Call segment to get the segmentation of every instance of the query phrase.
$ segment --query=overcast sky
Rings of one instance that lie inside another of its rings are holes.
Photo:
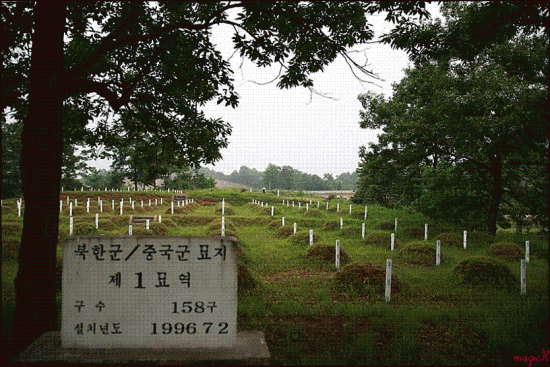
[[[333,99],[323,98],[304,88],[278,89],[275,82],[267,85],[258,85],[250,81],[264,83],[276,78],[279,68],[259,68],[249,61],[243,61],[237,53],[231,59],[235,88],[240,97],[238,107],[234,109],[212,102],[205,106],[204,111],[208,117],[221,118],[232,126],[233,131],[229,139],[229,146],[221,151],[223,159],[206,167],[228,174],[242,166],[264,171],[270,162],[279,166],[288,165],[300,171],[321,176],[325,173],[339,174],[356,170],[359,160],[358,153],[360,146],[377,141],[378,131],[360,129],[359,124],[359,112],[361,108],[357,95],[371,91],[391,96],[392,84],[401,80],[404,75],[403,69],[410,65],[406,52],[393,50],[385,44],[358,45],[354,50],[364,50],[364,53],[352,53],[353,58],[361,64],[367,59],[368,69],[376,73],[382,80],[368,79],[377,85],[358,82],[345,62],[340,56],[322,72],[313,75],[314,89],[330,95]],[[233,52],[232,43],[233,27],[221,24],[212,30],[213,36],[212,40],[227,60]],[[378,36],[391,29],[392,24],[385,21],[383,15],[368,18]],[[433,17],[438,17],[437,4],[429,4],[429,9]],[[107,168],[103,162],[100,168]]]

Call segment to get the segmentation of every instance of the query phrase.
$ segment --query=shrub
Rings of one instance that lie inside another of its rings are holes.
[[[435,245],[422,242],[413,242],[402,248],[399,252],[399,258],[408,263],[413,264],[427,266],[435,266],[436,250]]]
[[[331,221],[329,222],[325,222],[323,225],[323,229],[326,230],[336,230],[340,228],[340,223],[335,221]]]
[[[379,222],[376,226],[375,228],[385,230],[394,230],[395,228],[395,222],[389,221],[385,221],[383,222]]]
[[[301,231],[296,233],[289,237],[288,241],[294,244],[302,245],[309,245],[309,231]],[[321,238],[317,235],[314,233],[313,237],[313,241],[314,243],[318,243],[319,242]]]
[[[386,268],[378,265],[367,263],[352,263],[339,270],[335,275],[335,280],[338,285],[345,290],[350,288],[355,292],[361,295],[365,295],[374,292],[383,293],[385,289]],[[394,273],[392,275],[392,294],[400,292],[400,284]]]
[[[442,246],[461,247],[463,246],[463,237],[460,235],[453,233],[439,233],[435,238],[435,240],[440,240],[442,245]]]
[[[326,262],[335,263],[335,255],[336,247],[328,245],[314,245],[309,248],[306,254],[306,258],[317,259]],[[344,265],[350,262],[350,258],[348,254],[340,247],[340,264]]]
[[[497,259],[486,257],[473,257],[463,261],[456,266],[453,273],[460,275],[463,283],[475,285],[482,284],[491,285],[497,287],[511,287],[517,282],[511,271],[505,263]]]
[[[486,252],[487,255],[493,256],[499,258],[503,260],[512,261],[516,261],[524,258],[523,250],[517,245],[513,243],[507,242],[499,242],[490,246]]]

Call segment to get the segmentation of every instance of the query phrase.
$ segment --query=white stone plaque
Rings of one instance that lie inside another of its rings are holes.
[[[237,312],[237,258],[235,238],[229,237],[78,236],[68,238],[64,249],[62,287],[62,348],[204,348],[233,347],[236,342]]]

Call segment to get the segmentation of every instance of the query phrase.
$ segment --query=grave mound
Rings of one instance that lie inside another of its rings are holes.
[[[436,249],[435,245],[422,242],[413,242],[402,248],[399,252],[399,259],[411,264],[426,266],[434,266],[436,257]]]
[[[407,226],[409,227],[405,227],[402,231],[402,235],[406,238],[413,239],[423,239],[424,237],[424,228],[422,228],[418,226]]]
[[[210,224],[208,226],[206,232],[207,235],[212,236],[220,236],[221,234],[221,218],[217,218],[213,220],[212,220]],[[235,226],[230,220],[226,219],[224,223],[225,227],[225,236],[233,236],[238,238],[237,230],[236,230]]]
[[[2,243],[2,259],[5,260],[11,259],[12,260],[16,260],[18,259],[19,247],[20,242],[16,241],[5,241],[3,238]]]
[[[508,288],[512,286],[516,283],[516,279],[507,265],[503,261],[493,258],[481,256],[483,257],[472,257],[461,262],[454,269],[454,273],[461,277],[462,283],[467,284],[476,285],[483,284],[498,287],[504,287]]]
[[[330,221],[332,222],[325,222],[323,225],[323,229],[326,230],[336,230],[340,228],[340,223],[335,221]]]
[[[4,222],[6,223],[2,223],[2,239],[5,239],[9,237],[12,237],[17,234],[20,234],[22,230],[22,226],[20,223],[14,222]]]
[[[453,233],[439,233],[435,238],[435,240],[437,240],[441,241],[442,246],[461,247],[463,247],[463,237],[460,235]]]
[[[320,209],[313,208],[309,208],[309,210],[305,212],[305,215],[309,217],[322,217],[323,215],[322,211],[318,210]]]
[[[494,242],[496,237],[492,235],[487,233],[481,232],[470,232],[472,233],[468,233],[468,242],[483,243],[489,244]]]
[[[276,228],[281,227],[282,223],[282,221],[281,220],[277,220],[275,221],[271,221],[268,226],[270,227],[268,228]]]
[[[372,245],[381,247],[390,248],[391,244],[391,234],[386,232],[375,232],[367,235],[363,241],[364,245],[368,246]],[[397,239],[395,239],[394,248],[398,248],[400,243]]]
[[[510,261],[516,261],[525,257],[522,250],[519,246],[514,243],[508,242],[499,242],[491,245],[486,251],[486,255],[493,256],[503,260]]]
[[[299,245],[308,245],[309,243],[309,231],[301,231],[296,233],[289,237],[288,241],[291,243]],[[313,241],[314,243],[318,243],[319,242],[321,238],[317,235],[314,233],[313,237]]]
[[[375,228],[383,230],[394,230],[395,228],[395,222],[389,221],[382,221],[384,222],[379,222],[375,227]]]
[[[167,226],[163,223],[153,222],[154,223],[150,223],[150,227],[148,231],[145,226],[146,225],[138,225],[134,224],[132,228],[132,235],[136,236],[137,235],[150,235],[161,236],[166,235],[168,234],[168,230]]]
[[[317,259],[325,262],[329,262],[333,264],[335,263],[335,256],[336,246],[326,245],[312,245],[308,250],[305,257],[312,259]],[[350,258],[348,254],[340,247],[340,264],[345,265],[350,262]]]
[[[360,237],[361,235],[361,228],[359,227],[351,227],[347,226],[349,227],[344,227],[341,232],[342,234],[343,235],[347,237]]]
[[[246,266],[240,263],[237,266],[237,290],[238,294],[247,293],[254,289],[258,284],[257,282],[251,274]]]
[[[284,238],[289,237],[294,234],[293,227],[289,226],[284,226],[286,227],[279,227],[277,230],[277,236],[281,238],[286,237]]]
[[[234,215],[235,213],[235,212],[232,206],[227,203],[225,203],[224,208],[224,215]],[[218,203],[215,208],[215,212],[219,214],[223,213],[222,212],[222,204],[220,203]]]
[[[114,223],[110,220],[105,220],[99,219],[98,222],[98,226],[100,230],[109,231],[114,229],[115,227]]]
[[[98,231],[95,228],[95,223],[91,222],[89,223],[85,223],[82,222],[74,224],[74,235],[89,235],[94,234]]]
[[[345,291],[351,290],[351,291],[361,295],[367,295],[373,293],[384,293],[385,289],[385,285],[386,271],[385,267],[369,263],[351,263],[338,271],[335,275],[335,282]],[[392,286],[392,294],[398,293],[401,286],[394,273],[391,278]]]

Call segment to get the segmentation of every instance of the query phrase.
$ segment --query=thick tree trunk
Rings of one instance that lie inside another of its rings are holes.
[[[12,337],[13,347],[12,352],[19,352],[40,335],[57,327],[57,316],[55,282],[55,269],[59,214],[58,209],[63,145],[62,132],[62,102],[63,40],[65,17],[65,9],[62,2],[38,2],[35,9],[35,30],[32,41],[32,55],[30,73],[29,108],[22,135],[21,170],[25,208],[23,229],[19,254],[19,269],[15,280],[16,304],[14,327]]]
[[[488,233],[496,236],[497,227],[496,223],[497,223],[498,216],[500,203],[502,196],[503,191],[502,188],[502,167],[501,156],[497,153],[496,157],[492,161],[492,167],[491,171],[493,179],[493,184],[490,201],[489,211],[486,224]]]

